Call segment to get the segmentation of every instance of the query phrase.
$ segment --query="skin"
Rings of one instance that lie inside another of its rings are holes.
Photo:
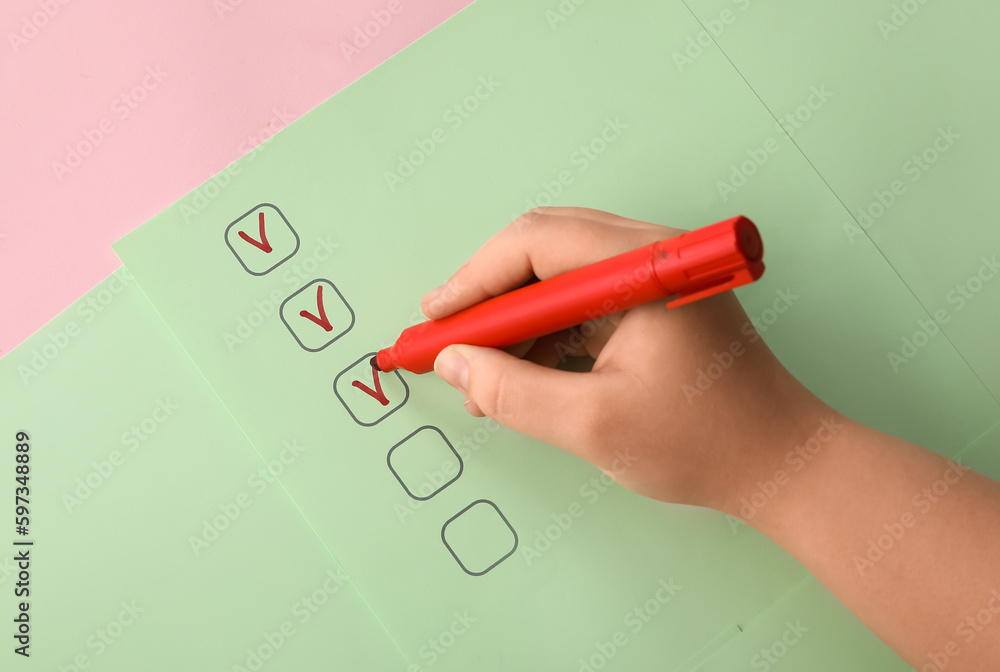
[[[582,343],[578,333],[558,333],[505,351],[464,345],[449,346],[437,357],[435,372],[465,395],[465,408],[590,461],[625,487],[656,500],[708,507],[744,520],[792,554],[877,635],[919,672],[947,669],[954,672],[1000,670],[1000,484],[918,446],[856,423],[821,401],[788,372],[748,323],[747,316],[731,291],[670,311],[659,301],[592,322]],[[542,208],[530,211],[494,236],[442,286],[423,297],[421,307],[428,318],[437,319],[522,285],[534,276],[543,279],[684,232],[585,208]],[[698,373],[737,342],[742,345],[731,366],[701,395],[691,396]],[[593,359],[591,371],[564,370],[567,351]],[[617,451],[628,451],[638,459],[628,469],[616,460]]]

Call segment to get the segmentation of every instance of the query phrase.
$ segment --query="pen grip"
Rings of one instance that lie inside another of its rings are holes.
[[[653,255],[657,242],[635,250],[531,284],[487,300],[447,317],[422,323],[406,329],[388,353],[396,366],[418,373],[429,372],[438,353],[449,344],[466,344],[502,348],[568,328],[668,296],[656,278],[653,266]]]
[[[762,242],[755,226],[747,217],[736,217],[664,240],[558,275],[487,300],[447,317],[422,323],[404,330],[395,345],[376,354],[377,363],[382,372],[403,368],[415,373],[430,372],[438,352],[451,344],[464,344],[502,348],[565,329],[665,297],[677,295],[667,306],[673,308],[755,281],[764,271]]]

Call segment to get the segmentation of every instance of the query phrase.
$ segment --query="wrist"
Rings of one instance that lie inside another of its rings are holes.
[[[769,534],[769,528],[782,525],[803,502],[801,495],[813,491],[845,446],[851,444],[847,437],[863,427],[814,398],[817,403],[809,405],[790,417],[786,423],[779,425],[761,441],[751,442],[742,453],[744,459],[735,462],[730,485],[717,508],[722,512],[742,520],[765,534]]]

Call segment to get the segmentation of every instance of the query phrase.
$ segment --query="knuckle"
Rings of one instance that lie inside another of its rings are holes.
[[[437,298],[441,301],[445,303],[449,302],[459,297],[463,292],[465,283],[464,276],[467,273],[468,261],[460,269],[447,280],[441,293]]]
[[[492,297],[501,294],[509,288],[504,284],[503,279],[492,275],[476,278],[476,289],[480,295],[487,297]]]
[[[537,206],[532,208],[522,215],[522,216],[532,220],[536,219],[549,212],[550,208],[545,206]]]
[[[544,207],[535,207],[521,215],[513,222],[512,226],[517,234],[522,235],[530,231],[544,221],[548,208]]]

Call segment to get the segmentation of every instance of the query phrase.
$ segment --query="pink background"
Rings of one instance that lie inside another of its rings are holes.
[[[69,0],[4,0],[0,13],[2,81],[0,95],[0,355],[5,354],[121,265],[109,245],[228,165],[274,131],[285,126],[469,4],[470,0],[191,0],[163,2],[125,2]],[[341,49],[369,24],[370,42],[357,53],[345,55]]]

